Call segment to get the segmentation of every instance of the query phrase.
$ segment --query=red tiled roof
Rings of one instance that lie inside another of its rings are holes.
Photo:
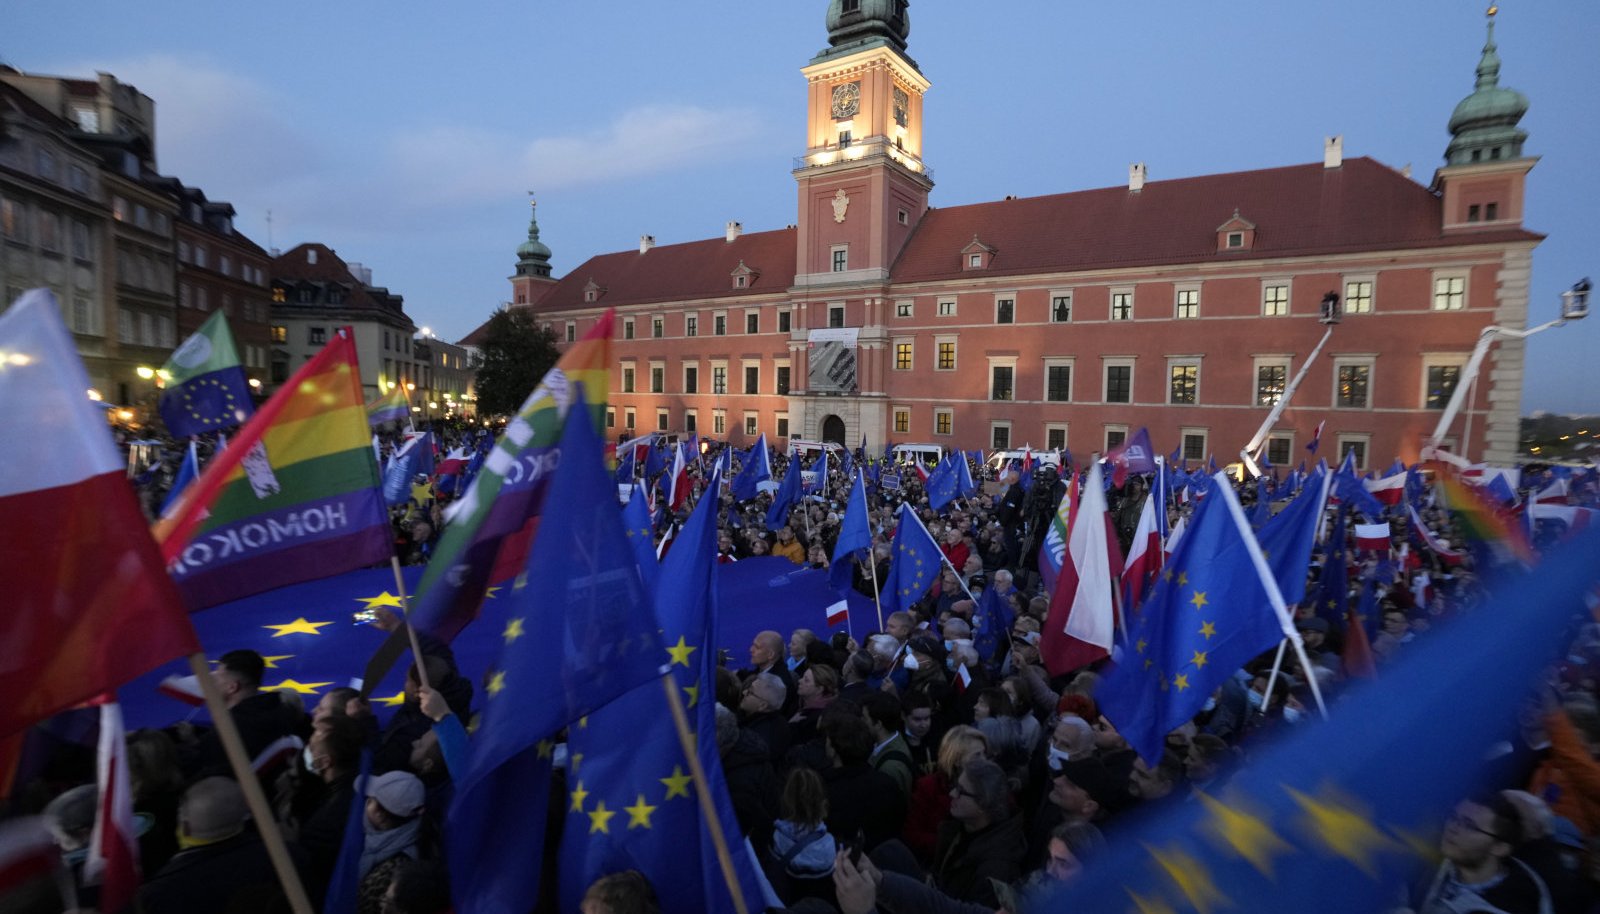
[[[567,274],[532,308],[538,313],[596,306],[620,306],[653,301],[702,299],[785,291],[793,281],[796,267],[796,241],[794,228],[743,234],[731,242],[722,237],[679,244],[657,246],[642,254],[635,250],[594,256]],[[758,275],[746,289],[734,289],[732,274],[741,261]],[[593,304],[584,302],[583,289],[592,279],[605,290]]]
[[[273,259],[270,269],[272,279],[289,287],[300,281],[327,284],[340,284],[347,287],[346,299],[340,304],[317,307],[333,307],[345,310],[368,310],[388,312],[409,321],[403,310],[403,298],[381,287],[366,286],[359,278],[353,275],[348,265],[331,248],[319,243],[303,243]],[[317,254],[316,263],[308,263],[307,250],[315,250]],[[291,302],[286,306],[295,308],[295,303]]]
[[[1146,183],[1139,193],[1130,193],[1125,186],[929,210],[891,271],[892,281],[900,283],[975,277],[961,268],[960,251],[975,238],[997,250],[986,273],[1002,275],[1203,262],[1450,245],[1459,243],[1541,239],[1540,235],[1520,229],[1446,236],[1442,232],[1442,201],[1425,187],[1368,157],[1346,159],[1341,168],[1327,169],[1320,163]],[[1236,212],[1257,226],[1250,251],[1217,253],[1217,229]]]

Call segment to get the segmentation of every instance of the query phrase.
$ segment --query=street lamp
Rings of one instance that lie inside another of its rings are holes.
[[[1450,400],[1431,435],[1424,442],[1420,455],[1424,460],[1440,458],[1444,455],[1439,446],[1465,401],[1469,390],[1475,383],[1476,376],[1491,344],[1498,338],[1521,340],[1541,332],[1587,316],[1591,282],[1586,276],[1561,294],[1560,317],[1554,320],[1526,330],[1520,330],[1493,325],[1485,326],[1469,359],[1460,374]],[[1454,462],[1466,462],[1470,423],[1470,411],[1467,425],[1463,435],[1460,453]]]

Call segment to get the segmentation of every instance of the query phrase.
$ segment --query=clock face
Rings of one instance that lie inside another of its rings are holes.
[[[895,122],[898,126],[906,127],[908,123],[909,99],[908,94],[901,88],[895,87],[893,93],[893,114]]]
[[[832,100],[832,116],[836,118],[849,118],[854,116],[858,113],[860,104],[860,82],[852,82],[838,85],[833,89]]]

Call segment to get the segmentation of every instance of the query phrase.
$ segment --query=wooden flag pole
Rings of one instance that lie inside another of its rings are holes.
[[[871,543],[869,547],[868,563],[873,587],[873,595],[877,613],[878,631],[882,632],[885,628],[881,605],[880,587],[876,571],[875,543]]]
[[[191,671],[198,680],[220,741],[262,838],[270,859],[295,914],[313,914],[313,907],[291,859],[285,842],[257,776],[253,770],[230,710],[212,677],[209,664],[204,654],[197,652],[188,656]]]
[[[407,632],[413,653],[419,682],[422,688],[432,688],[425,668],[424,657],[417,634],[410,621],[407,603],[407,595],[400,564],[397,556],[391,556],[391,563],[398,592],[398,598],[401,604],[403,623]]]
[[[674,676],[670,671],[661,676],[661,680],[685,756],[695,783],[701,813],[715,850],[736,914],[749,914],[733,864],[728,843],[709,788],[709,782],[700,760],[695,735],[689,731],[687,718]]]

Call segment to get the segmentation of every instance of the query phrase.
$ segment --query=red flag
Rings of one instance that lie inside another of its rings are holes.
[[[0,316],[0,403],[0,440],[25,443],[48,460],[0,460],[0,550],[7,570],[5,612],[0,614],[0,641],[5,647],[0,669],[0,736],[7,735],[127,682],[172,659],[200,650],[180,597],[165,570],[100,410],[84,395],[90,384],[50,292],[34,289]]]
[[[1124,597],[1123,605],[1130,610],[1136,609],[1154,577],[1164,565],[1165,556],[1156,520],[1155,503],[1159,494],[1153,490],[1146,499],[1129,551],[1122,577]]]
[[[1068,547],[1052,598],[1040,648],[1042,661],[1051,675],[1059,675],[1109,656],[1116,623],[1116,577],[1121,571],[1121,555],[1107,511],[1100,465],[1093,463],[1083,483],[1079,502],[1073,507],[1068,538]]]
[[[1364,487],[1381,503],[1387,506],[1392,506],[1400,504],[1405,494],[1406,473],[1402,472],[1374,480],[1368,479],[1363,481]]]
[[[127,766],[125,737],[121,711],[113,696],[108,694],[99,699],[101,712],[98,752],[98,798],[96,818],[83,870],[85,883],[100,885],[100,909],[112,912],[126,910],[132,903],[140,880],[139,855]]]
[[[970,685],[972,681],[972,675],[966,664],[962,663],[957,669],[955,679],[955,687],[958,693],[964,693]]]
[[[668,493],[668,501],[670,510],[677,511],[681,509],[686,502],[691,487],[686,463],[683,458],[682,446],[674,445],[674,459]]]

